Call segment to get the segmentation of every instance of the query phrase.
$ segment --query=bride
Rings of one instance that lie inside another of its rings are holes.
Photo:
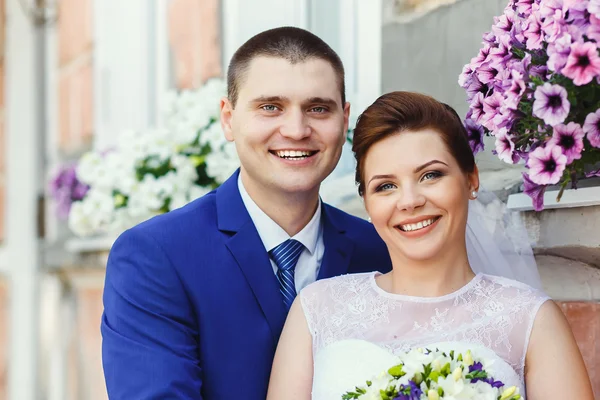
[[[581,355],[567,323],[559,308],[541,291],[521,282],[479,272],[483,266],[474,265],[471,247],[467,250],[466,234],[470,200],[477,198],[479,187],[478,171],[460,119],[452,108],[424,95],[405,92],[393,92],[380,97],[360,117],[355,130],[353,148],[357,161],[356,181],[370,219],[387,246],[393,263],[393,270],[387,274],[373,273],[346,275],[316,282],[302,290],[291,309],[280,340],[274,361],[267,399],[298,399],[339,400],[343,394],[395,364],[394,355],[418,347],[475,351],[493,361],[494,379],[519,387],[521,395],[529,400],[548,399],[593,399],[591,387]],[[525,271],[518,271],[514,276],[524,276]],[[488,245],[482,253],[494,250]]]

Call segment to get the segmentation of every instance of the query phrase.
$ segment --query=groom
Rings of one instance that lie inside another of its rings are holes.
[[[319,198],[319,185],[334,169],[340,157],[348,124],[349,104],[345,102],[343,66],[337,54],[317,36],[300,29],[287,27],[265,31],[248,40],[234,55],[228,69],[228,97],[221,101],[221,122],[226,138],[235,143],[242,167],[218,189],[182,208],[154,218],[123,233],[112,248],[107,266],[102,324],[104,372],[110,399],[265,399],[274,352],[291,302],[300,290],[313,281],[342,274],[375,270],[388,271],[391,266],[386,248],[370,224],[321,202]]]

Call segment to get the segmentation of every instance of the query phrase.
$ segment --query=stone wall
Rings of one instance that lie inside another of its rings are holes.
[[[396,3],[406,4],[408,0],[400,1],[387,0],[384,5],[391,10],[385,13],[382,37],[382,89],[384,93],[397,90],[417,91],[430,95],[453,106],[461,116],[466,115],[467,107],[465,91],[458,86],[458,77],[464,67],[477,53],[481,46],[483,33],[491,29],[494,16],[500,15],[507,4],[507,0],[426,0],[414,1],[413,8],[400,7]],[[520,178],[521,167],[514,167],[500,161],[488,151],[493,147],[493,143],[489,138],[486,142],[487,151],[477,157],[478,165],[487,188],[496,191],[512,187]]]
[[[4,277],[0,274],[0,400],[6,400],[7,392],[6,394],[7,384],[8,338],[8,310],[9,306],[8,301],[8,286]]]

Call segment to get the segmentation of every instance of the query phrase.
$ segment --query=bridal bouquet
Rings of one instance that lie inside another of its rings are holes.
[[[475,360],[469,350],[464,355],[453,352],[446,353],[438,350],[434,351],[419,349],[414,349],[400,356],[400,363],[367,382],[365,386],[360,386],[342,396],[343,400],[357,399],[362,400],[436,400],[440,399],[453,400],[519,400],[521,396],[515,386],[507,387],[502,382],[494,380],[485,369],[485,360]]]
[[[506,163],[516,163],[523,160],[529,172],[523,174],[524,192],[531,197],[536,210],[542,210],[544,193],[549,185],[560,185],[558,201],[569,182],[573,189],[581,177],[600,176],[598,165],[600,161],[600,0],[511,0],[501,16],[496,18],[490,32],[485,34],[483,45],[478,54],[464,68],[459,78],[459,85],[466,90],[469,108],[465,124],[469,133],[471,146],[475,153],[483,149],[482,138],[484,134],[495,137],[495,154]]]
[[[82,155],[76,169],[77,179],[89,188],[84,197],[73,202],[69,215],[69,225],[72,231],[79,236],[85,236],[102,233],[118,233],[155,215],[171,211],[205,194],[224,182],[240,164],[234,145],[225,140],[219,121],[219,98],[227,93],[223,80],[213,79],[197,90],[170,94],[166,103],[163,128],[145,131],[127,131],[120,134],[115,147],[101,151],[92,151]]]

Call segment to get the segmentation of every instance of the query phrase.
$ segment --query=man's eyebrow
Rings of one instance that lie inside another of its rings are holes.
[[[290,101],[287,97],[279,96],[259,96],[250,101],[253,103],[259,103],[266,102],[264,103],[275,102],[280,102],[278,103]]]
[[[334,99],[330,98],[318,97],[312,97],[308,99],[303,103],[310,104],[321,104],[326,105],[330,107],[337,107],[337,103]]]

